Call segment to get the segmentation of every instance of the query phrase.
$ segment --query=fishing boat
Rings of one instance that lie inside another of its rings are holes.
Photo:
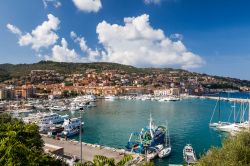
[[[135,132],[131,133],[129,140],[126,146],[127,150],[138,153],[146,154],[148,159],[153,159],[157,156],[162,157],[166,157],[170,154],[171,150],[170,143],[168,145],[166,142],[166,134],[167,128],[164,126],[156,126],[151,116],[150,114],[149,125],[144,128],[143,127],[139,133]],[[135,136],[135,140],[132,140],[133,136]]]
[[[132,132],[130,135],[129,140],[126,146],[125,146],[127,150],[133,152],[138,153],[142,153],[142,152],[144,149],[142,141],[141,133],[137,132]]]
[[[68,137],[71,136],[78,134],[80,131],[81,125],[85,124],[82,122],[81,124],[81,120],[77,118],[71,118],[73,119],[69,119],[65,120],[62,126],[64,127],[64,129],[62,133],[63,135]]]
[[[195,164],[197,161],[197,159],[194,151],[192,146],[190,145],[192,144],[188,144],[184,147],[183,152],[183,157],[185,161],[188,165],[193,164]]]

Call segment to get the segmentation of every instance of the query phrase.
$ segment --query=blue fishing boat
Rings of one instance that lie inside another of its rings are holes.
[[[148,159],[152,159],[156,157],[158,155],[162,153],[160,152],[167,148],[168,144],[166,143],[169,141],[165,140],[170,137],[166,137],[167,131],[167,127],[163,126],[159,126],[155,125],[155,124],[150,114],[149,125],[143,128],[142,128],[140,132],[135,132],[131,133],[129,140],[126,147],[129,151],[137,153],[141,153],[143,154],[147,153],[148,157]]]

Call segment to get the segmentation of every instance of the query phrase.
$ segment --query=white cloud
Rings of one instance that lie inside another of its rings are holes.
[[[66,40],[63,38],[62,37],[61,44],[62,45],[54,45],[52,49],[52,55],[50,56],[45,56],[46,61],[47,60],[51,60],[59,62],[77,62],[79,60],[79,56],[75,51],[73,48],[72,50],[68,48],[68,44]]]
[[[101,9],[102,5],[101,0],[73,0],[73,2],[78,9],[85,12],[97,12]]]
[[[195,68],[200,66],[204,64],[204,60],[199,56],[187,50],[187,49],[181,40],[173,41],[169,38],[165,36],[164,32],[160,29],[155,29],[150,25],[149,20],[149,15],[145,14],[137,17],[129,17],[124,19],[125,25],[110,24],[105,21],[98,24],[96,31],[98,35],[99,41],[103,46],[105,50],[105,52],[102,56],[101,60],[104,61],[113,62],[142,67],[151,66],[157,67],[172,66],[181,67],[186,69],[189,68]]]
[[[81,37],[77,36],[77,34],[73,31],[71,31],[70,34],[71,38],[73,39],[75,43],[78,43],[82,51],[85,55],[85,59],[83,60],[90,62],[98,61],[98,59],[100,56],[100,54],[98,50],[96,49],[97,50],[93,50],[89,47],[87,45],[86,41],[84,37]]]
[[[7,24],[6,26],[8,30],[14,34],[16,34],[20,36],[22,35],[22,33],[20,29],[15,26],[11,24]]]
[[[46,55],[45,58],[46,60],[50,60],[60,62],[93,62],[98,61],[98,56],[99,58],[100,54],[98,50],[93,50],[87,46],[85,39],[82,37],[77,36],[77,35],[75,32],[71,31],[70,35],[72,39],[73,39],[75,43],[79,44],[80,47],[83,55],[79,54],[73,49],[68,48],[68,44],[66,40],[63,38],[62,37],[61,44],[62,45],[55,45],[53,46],[51,55]]]
[[[47,8],[49,3],[50,3],[56,8],[62,7],[60,6],[62,5],[61,2],[58,0],[42,0],[43,2],[44,8]]]
[[[48,20],[43,22],[43,23],[35,28],[31,33],[27,33],[23,35],[22,36],[22,32],[16,27],[12,25],[8,24],[7,23],[7,27],[12,33],[20,35],[19,36],[19,40],[18,42],[20,46],[26,46],[31,45],[32,49],[38,51],[42,48],[47,48],[52,45],[54,45],[59,37],[58,36],[55,32],[58,28],[60,21],[59,19],[51,14],[48,14]]]
[[[159,3],[163,0],[144,0],[144,3],[147,4],[153,4],[151,3],[156,4],[161,4]]]

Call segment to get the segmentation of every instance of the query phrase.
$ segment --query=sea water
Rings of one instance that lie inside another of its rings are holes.
[[[164,159],[154,159],[155,164],[161,166],[169,164],[183,164],[183,155],[182,150],[187,143],[191,143],[198,157],[205,153],[211,146],[220,147],[222,141],[225,137],[225,135],[209,127],[210,119],[217,101],[216,100],[198,99],[184,99],[184,100],[173,102],[161,102],[146,100],[147,101],[133,100],[116,100],[112,101],[100,100],[97,101],[97,107],[93,108],[87,109],[83,115],[84,125],[84,134],[81,141],[118,148],[125,148],[131,132],[139,131],[144,127],[148,125],[150,112],[156,124],[162,124],[167,122],[169,127],[172,149],[171,155]],[[231,122],[233,116],[232,112],[233,107],[231,107],[234,103],[225,101],[221,101],[221,121],[227,121],[231,112]],[[215,110],[214,121],[218,121],[218,108]],[[79,117],[79,112],[75,112],[70,116]],[[239,104],[237,104],[236,113],[239,112]],[[74,139],[79,139],[79,136],[75,136]]]

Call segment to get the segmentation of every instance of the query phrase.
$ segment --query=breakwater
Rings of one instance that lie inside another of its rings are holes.
[[[249,102],[249,99],[237,98],[232,98],[220,97],[220,100],[232,102]],[[204,99],[215,100],[219,100],[219,97],[211,96],[198,96],[188,95],[190,96],[185,96],[185,98],[193,98]]]

